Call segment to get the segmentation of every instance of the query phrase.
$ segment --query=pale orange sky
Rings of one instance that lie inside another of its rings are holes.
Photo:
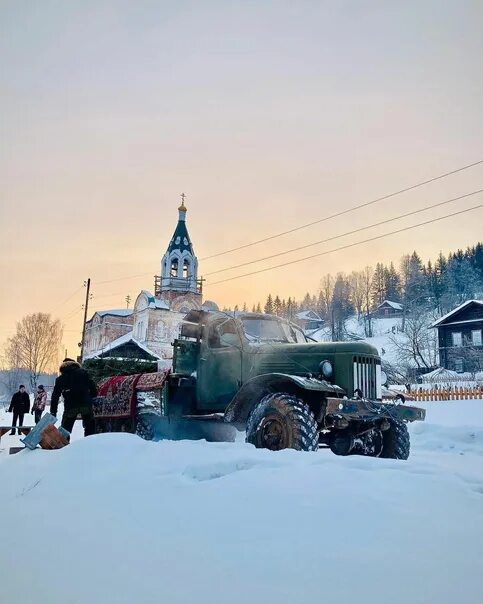
[[[481,2],[259,2],[43,1],[6,0],[0,4],[0,265],[2,284],[0,307],[0,343],[13,333],[16,320],[31,312],[48,311],[65,321],[65,343],[71,356],[76,354],[82,318],[83,280],[92,277],[93,309],[124,307],[125,297],[153,287],[151,276],[103,284],[97,282],[144,273],[155,274],[176,223],[180,192],[187,193],[188,226],[197,256],[201,257],[282,231],[483,158],[482,6]],[[479,210],[431,226],[271,272],[210,287],[208,279],[204,296],[225,305],[263,301],[269,292],[301,298],[307,290],[315,292],[323,273],[354,270],[379,261],[389,262],[416,248],[424,259],[482,240],[483,211]],[[478,167],[411,193],[270,242],[199,264],[201,274],[330,236],[483,187],[483,167]],[[287,261],[483,202],[482,194],[429,213],[281,258]],[[280,263],[276,260],[253,267]]]

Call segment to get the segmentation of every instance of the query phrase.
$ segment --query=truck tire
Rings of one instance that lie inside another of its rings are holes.
[[[406,460],[408,459],[410,451],[410,439],[407,426],[404,422],[396,420],[390,420],[391,425],[389,429],[383,432],[383,447],[380,456],[382,458],[386,458]]]
[[[313,414],[306,404],[295,396],[285,393],[276,393],[265,396],[254,408],[247,421],[246,434],[246,442],[253,444],[256,448],[263,448],[276,451],[289,448],[301,451],[318,451],[319,437],[318,427]]]

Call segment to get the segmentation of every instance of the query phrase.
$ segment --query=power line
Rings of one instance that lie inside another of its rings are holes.
[[[83,286],[81,286],[78,288],[70,295],[64,300],[56,306],[54,308],[52,312],[52,313],[69,301],[79,292],[83,289]]]
[[[437,222],[447,218],[452,217],[472,211],[483,207],[483,203],[476,206],[423,222],[380,235],[361,241],[349,244],[330,250],[319,253],[296,260],[251,272],[207,284],[208,286],[219,284],[257,274],[294,264],[332,253],[381,239],[419,227]]]
[[[239,268],[281,256],[335,240],[347,236],[404,218],[457,201],[483,192],[483,188],[475,191],[419,209],[366,226],[355,229],[335,236],[277,253],[261,258],[213,271],[205,275],[206,277],[223,272]]]
[[[95,282],[97,285],[115,282],[120,281],[124,281],[130,279],[138,278],[147,276],[152,275],[152,272],[148,272],[150,273],[145,273],[141,274],[133,275],[127,277],[123,277],[107,280],[99,281]]]
[[[483,159],[461,167],[451,171],[432,178],[404,188],[394,192],[363,203],[346,209],[325,217],[264,238],[257,240],[256,241],[200,258],[201,261],[210,259],[259,244],[309,227],[349,213],[362,208],[367,207],[376,203],[393,197],[455,174],[471,168],[483,163]]]

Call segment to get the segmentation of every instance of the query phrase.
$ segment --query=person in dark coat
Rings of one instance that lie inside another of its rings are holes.
[[[8,412],[13,412],[12,430],[9,435],[14,435],[18,419],[18,427],[19,425],[18,433],[20,436],[21,432],[20,428],[23,424],[24,414],[29,412],[30,406],[30,399],[24,385],[20,385],[18,390],[12,397]]]
[[[56,416],[60,397],[62,394],[64,401],[64,411],[62,421],[62,427],[71,434],[73,427],[79,413],[83,419],[85,437],[95,433],[95,421],[93,413],[92,398],[96,396],[97,392],[95,384],[89,376],[86,370],[81,367],[81,365],[72,359],[66,357],[60,367],[60,376],[56,379],[54,388],[51,399],[51,413]]]

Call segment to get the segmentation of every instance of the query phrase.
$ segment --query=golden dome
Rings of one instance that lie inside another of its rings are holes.
[[[182,201],[182,204],[178,207],[178,211],[185,212],[187,211],[187,209],[185,205],[184,206],[184,201]]]

